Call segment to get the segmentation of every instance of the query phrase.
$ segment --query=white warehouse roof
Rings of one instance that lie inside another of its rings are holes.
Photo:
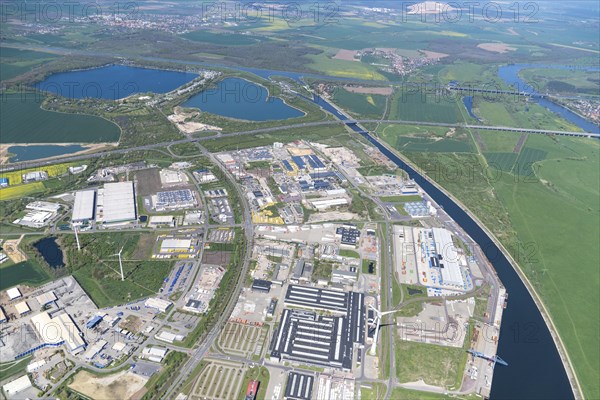
[[[104,185],[103,201],[104,213],[103,221],[106,223],[122,222],[134,220],[136,219],[136,208],[133,182],[129,181],[125,182],[109,183]]]
[[[459,263],[458,264],[459,258],[458,253],[452,239],[451,233],[448,230],[439,228],[432,228],[433,236],[437,253],[442,255],[443,259],[440,261],[444,264],[444,268],[441,268],[442,278],[444,284],[452,285],[460,287],[464,286],[464,281]]]
[[[9,396],[27,389],[33,386],[32,385],[28,375],[23,375],[23,376],[6,384],[2,387],[5,393]]]
[[[78,350],[83,349],[85,342],[81,336],[78,328],[70,316],[66,313],[58,315],[52,318],[48,312],[43,312],[31,318],[31,322],[38,333],[42,343],[57,344],[64,342],[69,350],[74,353]]]
[[[72,222],[88,220],[92,220],[94,216],[94,205],[96,194],[95,190],[86,190],[82,191],[75,192],[75,200],[73,208],[72,218]]]
[[[7,290],[7,295],[8,295],[10,300],[13,300],[22,296],[22,295],[18,288],[16,287],[14,287]]]

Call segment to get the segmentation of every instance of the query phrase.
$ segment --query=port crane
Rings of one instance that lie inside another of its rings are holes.
[[[476,357],[481,358],[494,363],[494,368],[497,363],[508,367],[508,363],[498,356],[496,355],[492,356],[488,356],[481,352],[477,351],[473,349],[468,349],[470,350],[466,351],[474,357]]]

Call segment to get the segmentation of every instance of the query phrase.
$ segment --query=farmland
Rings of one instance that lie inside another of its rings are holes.
[[[342,88],[338,88],[335,92],[332,100],[343,109],[348,111],[355,116],[361,116],[367,118],[371,117],[376,118],[380,118],[385,110],[386,99],[383,95],[354,93],[348,91]]]
[[[4,201],[17,199],[26,196],[34,194],[43,192],[46,188],[43,182],[34,182],[32,183],[15,186],[11,186],[4,188],[0,189],[0,201]]]
[[[600,283],[600,274],[594,260],[599,258],[597,243],[600,239],[600,212],[598,206],[600,179],[600,146],[597,141],[589,139],[555,138],[530,134],[520,152],[495,152],[483,153],[489,167],[483,164],[483,158],[474,154],[460,153],[410,152],[405,154],[432,178],[453,194],[481,219],[512,254],[535,287],[548,309],[566,346],[588,398],[598,397],[599,387],[596,378],[599,369],[594,358],[600,349],[595,334],[600,328],[598,320],[588,317],[599,313],[600,298],[597,288]],[[494,133],[492,149],[505,150],[514,145],[515,135],[502,133]],[[525,244],[535,244],[535,253],[531,254]]]
[[[10,185],[18,185],[22,183],[22,175],[31,172],[43,171],[48,173],[48,175],[50,178],[59,176],[67,173],[69,167],[77,164],[74,163],[63,163],[59,164],[55,164],[47,166],[40,168],[33,168],[14,171],[8,172],[0,173],[0,178],[8,178]]]
[[[388,125],[378,130],[379,136],[387,143],[394,148],[402,152],[457,152],[468,153],[473,151],[471,141],[464,132],[458,131],[453,134],[447,128],[421,129],[417,129],[407,126],[395,125]]]
[[[41,108],[41,99],[36,95],[5,94],[2,100],[3,116],[0,122],[0,130],[3,132],[0,141],[4,143],[68,143],[77,142],[81,143],[102,142],[111,142],[118,141],[121,132],[117,125],[102,118],[88,115],[59,113],[45,110]]]
[[[389,119],[395,120],[418,121],[456,123],[463,122],[463,118],[458,104],[454,99],[445,97],[437,97],[432,93],[404,91],[396,91],[390,105]]]
[[[0,47],[1,66],[0,71],[0,80],[2,81],[14,78],[42,64],[50,61],[56,58],[56,57],[50,54],[33,51],[14,49],[15,48]]]

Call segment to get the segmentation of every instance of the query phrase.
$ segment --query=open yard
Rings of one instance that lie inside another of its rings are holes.
[[[461,348],[453,348],[435,345],[410,342],[408,341],[396,341],[396,357],[397,375],[400,383],[415,382],[423,380],[426,384],[448,388],[456,389],[460,386],[467,358],[467,354],[465,350]]]
[[[110,375],[96,375],[86,371],[81,371],[74,376],[74,380],[68,387],[92,399],[102,400],[109,399],[122,399],[124,400],[132,398],[138,391],[142,390],[147,380],[148,379],[129,371],[123,371]]]

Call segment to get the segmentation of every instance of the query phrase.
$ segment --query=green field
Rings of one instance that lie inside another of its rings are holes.
[[[17,285],[24,284],[35,286],[42,284],[49,280],[50,276],[36,260],[31,259],[20,263],[7,265],[5,266],[0,265],[0,291]],[[6,261],[5,264],[10,262]]]
[[[454,153],[469,153],[473,150],[470,139],[464,134],[455,134],[454,137],[446,137],[442,138],[441,132],[448,132],[449,128],[421,129],[411,129],[405,125],[387,125],[378,131],[379,137],[395,149],[404,152],[431,152]],[[420,132],[426,132],[424,135]]]
[[[123,261],[123,266],[125,281],[121,281],[118,262],[110,260],[99,264],[91,263],[75,271],[73,275],[85,291],[99,308],[122,304],[155,294],[161,286],[165,278],[169,273],[173,263],[169,261]]]
[[[355,78],[369,80],[385,80],[385,77],[373,67],[360,62],[332,58],[338,52],[334,50],[335,51],[325,51],[319,54],[305,56],[313,62],[306,65],[316,71],[323,74],[332,76],[348,78]]]
[[[578,70],[567,70],[543,68],[531,69],[524,69],[518,74],[530,84],[535,85],[537,91],[542,92],[577,94],[588,94],[597,96],[600,90],[600,78],[598,72]]]
[[[456,123],[463,122],[460,106],[454,99],[443,97],[437,97],[432,93],[409,91],[396,91],[390,105],[389,119],[396,120],[435,122]]]
[[[347,249],[340,249],[339,251],[339,255],[343,257],[356,258],[360,258],[360,255],[355,250]]]
[[[455,348],[396,340],[396,361],[397,377],[401,383],[414,382],[421,379],[428,384],[456,390],[460,387],[467,358],[467,352],[462,348]]]
[[[260,37],[235,33],[215,33],[204,30],[197,31],[191,32],[181,35],[186,39],[199,42],[203,42],[218,45],[226,46],[247,45],[257,44],[261,39]]]
[[[581,129],[561,118],[555,114],[536,103],[531,102],[517,101],[513,98],[509,96],[506,100],[500,101],[489,101],[475,95],[473,102],[473,112],[486,124],[491,125],[538,129],[577,131],[581,131]]]
[[[425,171],[432,171],[429,176],[451,192],[481,219],[510,252],[533,284],[547,307],[567,348],[577,374],[580,378],[586,398],[598,398],[600,394],[598,379],[600,369],[596,361],[600,348],[597,338],[600,321],[589,316],[600,314],[600,274],[596,261],[599,256],[600,228],[600,144],[593,139],[556,138],[540,135],[529,135],[521,153],[499,152],[484,153],[486,161],[495,172],[485,168],[482,157],[474,154],[448,153],[405,153],[409,158]],[[497,149],[510,147],[515,139],[513,135],[497,132],[494,141],[500,144]],[[438,174],[440,170],[454,173]]]
[[[0,137],[0,143],[71,143],[114,142],[119,140],[120,130],[116,124],[95,116],[68,114],[48,111],[41,109],[41,98],[30,94],[23,97],[19,94],[5,94],[1,100],[2,104],[2,118],[0,122],[0,129],[2,133]]]
[[[350,92],[342,88],[337,88],[334,94],[333,99],[334,102],[343,109],[358,117],[369,118],[380,118],[385,110],[386,99],[384,95],[366,94],[356,93]]]
[[[5,47],[0,47],[0,81],[11,79],[29,71],[34,68],[44,63],[57,58],[51,54],[27,50],[23,50]]]

